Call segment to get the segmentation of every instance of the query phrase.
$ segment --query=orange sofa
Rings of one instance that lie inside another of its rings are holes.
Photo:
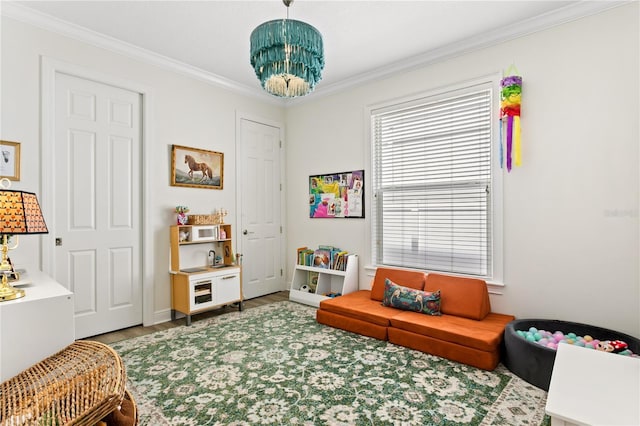
[[[492,313],[486,282],[482,280],[387,268],[378,268],[370,290],[361,290],[321,302],[315,318],[320,323],[404,346],[487,370],[494,370],[500,361],[500,348],[506,325],[515,318],[511,315]],[[440,317],[417,312],[402,310],[382,304],[387,278],[396,284],[414,289],[433,292],[440,289],[441,295]]]

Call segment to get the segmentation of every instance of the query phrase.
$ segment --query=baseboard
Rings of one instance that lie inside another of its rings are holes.
[[[153,325],[171,321],[171,309],[167,309],[163,310],[154,312],[153,319]]]

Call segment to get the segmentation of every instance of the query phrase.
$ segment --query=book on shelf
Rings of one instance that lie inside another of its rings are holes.
[[[313,262],[312,266],[319,268],[329,269],[331,260],[331,251],[324,249],[318,249],[314,251]]]
[[[297,250],[297,264],[306,266],[310,266],[319,268],[345,271],[349,252],[334,246],[324,245],[319,245],[317,249],[314,250],[307,247],[299,247]]]
[[[297,264],[309,266],[312,265],[313,257],[314,250],[309,249],[305,247],[302,247],[297,249]]]
[[[316,271],[308,271],[308,280],[307,285],[311,288],[312,292],[315,292],[317,287],[319,275],[320,274]]]
[[[307,251],[307,247],[305,246],[306,247],[301,247],[297,249],[297,256],[296,260],[297,264],[305,265],[304,264],[304,259],[303,254],[306,249]]]
[[[307,266],[313,266],[314,250],[308,249],[304,251],[304,262],[303,264]]]
[[[336,269],[337,267],[338,262],[340,254],[344,252],[339,249],[336,249],[331,252],[331,269]]]
[[[346,251],[341,251],[336,254],[335,264],[333,268],[334,269],[344,271],[346,268],[346,263],[348,252]]]

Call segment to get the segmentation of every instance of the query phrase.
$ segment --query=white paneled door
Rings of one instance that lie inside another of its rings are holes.
[[[57,73],[55,100],[55,279],[68,287],[75,295],[75,338],[82,338],[142,323],[141,230],[141,165],[141,94],[69,75]]]
[[[242,274],[244,298],[248,299],[279,291],[284,289],[284,281],[281,251],[282,230],[281,225],[280,153],[280,129],[275,127],[244,119],[240,119],[240,140],[242,153],[241,166],[241,221],[240,226],[242,242],[243,266]]]

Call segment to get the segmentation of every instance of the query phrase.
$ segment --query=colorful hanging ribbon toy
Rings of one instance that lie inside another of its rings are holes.
[[[512,155],[516,166],[521,166],[521,148],[520,125],[521,105],[522,77],[517,75],[512,75],[502,78],[501,83],[500,140],[500,167],[503,168],[503,161],[505,140],[506,138],[506,167],[509,172],[512,167]]]

